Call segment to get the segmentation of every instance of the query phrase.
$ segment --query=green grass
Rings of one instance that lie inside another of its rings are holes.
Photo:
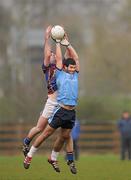
[[[131,162],[127,160],[122,162],[123,161],[120,161],[118,156],[112,155],[97,155],[81,156],[79,161],[77,162],[78,174],[74,175],[70,173],[69,168],[62,157],[60,157],[59,161],[60,169],[61,167],[61,172],[60,174],[55,172],[52,168],[47,162],[45,157],[39,155],[38,157],[37,155],[33,158],[32,163],[30,169],[26,170],[23,167],[23,157],[21,156],[8,156],[0,157],[0,180],[131,180]]]

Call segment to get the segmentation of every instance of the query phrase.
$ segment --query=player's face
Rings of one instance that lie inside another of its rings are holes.
[[[73,74],[76,70],[76,65],[72,65],[70,64],[67,68],[68,73]]]
[[[53,64],[57,63],[56,62],[56,55],[53,53],[51,53],[50,59],[50,63]]]
[[[130,116],[128,112],[124,112],[126,113],[123,113],[123,117],[124,119],[128,119]]]

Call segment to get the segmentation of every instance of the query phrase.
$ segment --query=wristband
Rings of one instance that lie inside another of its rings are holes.
[[[67,48],[70,48],[71,46],[71,44],[69,44],[68,43]]]

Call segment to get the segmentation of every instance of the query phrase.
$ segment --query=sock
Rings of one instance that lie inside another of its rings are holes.
[[[27,155],[30,157],[31,157],[35,154],[34,153],[39,149],[34,147],[35,146],[31,146],[30,150]]]
[[[67,152],[67,160],[70,161],[74,161],[73,152]]]
[[[59,154],[59,152],[55,152],[53,149],[51,155],[51,160],[56,161]]]
[[[24,144],[29,145],[31,141],[30,139],[26,137],[24,140]]]

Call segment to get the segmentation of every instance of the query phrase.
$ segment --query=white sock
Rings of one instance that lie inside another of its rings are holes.
[[[34,146],[31,146],[30,150],[27,155],[30,157],[32,157],[37,150],[39,148],[35,148]]]
[[[55,152],[53,149],[51,155],[51,160],[56,161],[59,154],[59,152]]]

